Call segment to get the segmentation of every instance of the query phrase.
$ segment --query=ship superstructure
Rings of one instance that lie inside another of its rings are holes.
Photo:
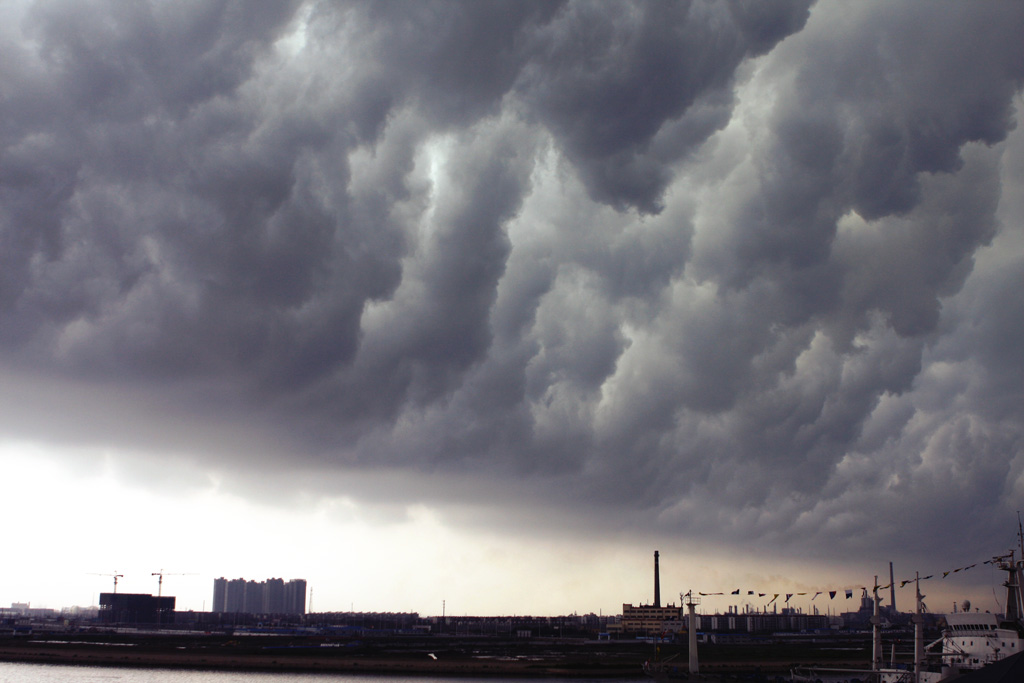
[[[1008,555],[995,557],[990,562],[1007,573],[1006,587],[1006,613],[1002,616],[986,612],[971,612],[967,610],[947,614],[941,639],[923,649],[919,643],[915,648],[915,665],[913,670],[880,670],[880,679],[885,683],[938,683],[954,679],[964,672],[980,669],[1024,650],[1024,595],[1022,591],[1022,577],[1024,573],[1024,560],[1016,560],[1012,550]],[[938,654],[941,661],[939,665],[928,667],[922,655],[924,650],[940,644],[942,653],[928,653],[933,658]],[[918,608],[920,613],[920,593]]]
[[[1021,635],[1017,629],[1002,626],[995,614],[962,612],[946,615],[947,626],[943,635],[943,663],[946,668],[976,669],[1023,650]]]
[[[1007,573],[1006,588],[1006,613],[1001,619],[996,614],[964,611],[947,615],[946,619],[947,625],[943,633],[942,646],[943,672],[950,672],[977,669],[1024,650],[1024,615],[1022,595],[1022,575],[1024,571],[1024,560],[1015,560],[1013,551],[1009,555],[993,558],[993,563]]]

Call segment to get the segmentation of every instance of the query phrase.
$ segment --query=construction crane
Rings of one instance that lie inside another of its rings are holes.
[[[164,572],[162,569],[158,572],[154,572],[150,574],[153,576],[158,576],[158,597],[162,597],[162,585],[164,576],[176,576],[195,575],[190,573],[174,573]]]
[[[123,577],[123,574],[118,573],[116,569],[113,573],[89,573],[92,575],[102,576],[113,577],[113,593],[116,594],[117,590],[118,580]]]

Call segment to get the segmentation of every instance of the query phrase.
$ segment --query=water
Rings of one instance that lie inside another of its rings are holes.
[[[419,676],[413,677],[370,675],[299,673],[267,673],[146,669],[0,662],[0,683],[225,683],[524,683],[523,679],[463,677],[453,678]],[[584,679],[544,679],[545,683],[608,683],[608,681],[588,681]]]
[[[0,683],[115,683],[119,682],[144,683],[323,683],[330,681],[342,681],[356,677],[313,674],[265,673],[144,669],[0,662]]]

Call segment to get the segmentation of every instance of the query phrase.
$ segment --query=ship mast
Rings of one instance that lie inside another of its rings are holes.
[[[873,614],[870,620],[872,627],[872,670],[878,672],[882,667],[881,619],[879,606],[880,604],[878,593],[879,588],[877,574],[874,578],[873,599]]]
[[[1016,550],[1010,550],[1009,554],[993,558],[997,566],[1009,574],[1004,585],[1007,589],[1006,600],[1005,622],[1009,622],[1009,626],[1020,631],[1024,626],[1024,594],[1022,594],[1022,575],[1024,575],[1024,529],[1021,522],[1020,512],[1018,510],[1018,539],[1021,550],[1021,561],[1016,560]]]
[[[919,572],[915,572],[916,611],[912,618],[914,626],[914,683],[921,683],[922,675],[921,675],[924,670],[924,615],[923,596],[920,591],[920,579]]]
[[[1021,553],[1022,562],[1024,560],[1024,528],[1022,528],[1021,517],[1020,511],[1017,511],[1018,519],[1018,536]]]

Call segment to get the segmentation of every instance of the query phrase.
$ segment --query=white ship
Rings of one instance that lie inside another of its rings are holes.
[[[1024,560],[1016,560],[1012,551],[1009,555],[993,558],[993,563],[1000,569],[1007,572],[1006,589],[1006,610],[1003,616],[966,610],[945,615],[946,624],[940,639],[926,646],[921,642],[920,629],[916,630],[914,668],[905,670],[881,669],[879,677],[883,683],[938,683],[954,679],[965,672],[981,669],[1024,650],[1024,596],[1022,592],[1022,578],[1024,574]],[[918,615],[923,611],[918,590]],[[940,644],[941,652],[929,652]]]
[[[1024,594],[1021,589],[1024,576],[1024,559],[1016,560],[1013,550],[1008,555],[995,557],[990,562],[1006,573],[1006,610],[1004,615],[969,611],[969,604],[964,610],[945,615],[946,624],[939,639],[926,645],[923,639],[923,619],[924,607],[918,579],[916,593],[917,603],[913,621],[915,625],[914,660],[910,668],[886,668],[882,666],[882,654],[877,577],[875,581],[872,669],[863,670],[810,668],[793,670],[790,679],[795,682],[814,682],[859,680],[883,683],[946,683],[972,671],[979,670],[1024,651]],[[1024,531],[1020,531],[1021,552],[1024,557]]]

